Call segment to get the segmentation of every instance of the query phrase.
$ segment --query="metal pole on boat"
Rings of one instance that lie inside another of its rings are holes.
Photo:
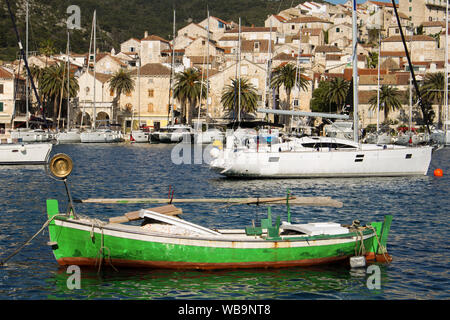
[[[28,52],[29,48],[28,44],[29,24],[29,1],[26,1],[26,46],[25,53],[27,60],[28,58]],[[26,128],[29,128],[29,78],[27,73],[26,78],[26,124]]]
[[[94,24],[93,39],[94,53],[93,72],[94,76],[93,95],[93,128],[95,132],[96,126],[96,10],[94,10],[94,20],[93,18]]]
[[[241,56],[241,18],[239,18],[239,27],[238,46],[238,122],[240,125],[241,101],[241,72],[240,68]]]
[[[353,55],[352,59],[353,75],[353,111],[354,121],[353,125],[354,141],[359,143],[358,122],[359,118],[358,117],[358,82],[357,49],[357,13],[356,11],[357,7],[356,0],[353,0],[352,22],[353,26],[353,38],[352,42],[353,46]]]
[[[378,69],[377,88],[377,120],[376,131],[378,135],[379,129],[379,110],[380,102],[379,104],[380,96],[380,76],[381,52],[381,27],[380,25],[379,34],[379,39],[378,58]]]

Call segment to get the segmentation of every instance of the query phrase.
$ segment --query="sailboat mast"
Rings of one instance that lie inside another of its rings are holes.
[[[67,33],[67,63],[68,61],[67,73],[68,77],[67,78],[67,128],[69,131],[70,127],[70,32],[68,28]]]
[[[354,141],[359,143],[358,124],[358,78],[357,54],[357,13],[356,11],[357,7],[356,0],[353,0],[352,24],[353,26],[353,38],[352,42],[353,46],[353,58],[352,56],[353,68],[353,112],[354,120],[353,127]]]
[[[447,141],[447,136],[449,117],[448,96],[448,58],[449,60],[448,53],[448,27],[449,29],[448,22],[448,13],[449,5],[447,0],[446,3],[446,13],[445,17],[446,23],[446,31],[445,36],[446,34],[445,43],[445,97],[446,115],[444,125],[444,144],[446,144],[450,141]]]
[[[94,52],[93,57],[94,55],[93,70],[94,76],[93,81],[94,79],[93,92],[93,128],[95,131],[96,127],[96,10],[94,10],[93,25],[93,42]]]
[[[174,8],[173,15],[173,31],[172,50],[171,71],[170,81],[169,98],[169,104],[170,120],[170,124],[173,125],[174,123],[174,105],[173,100],[174,102],[173,91],[174,72],[175,56],[175,43],[176,23],[176,12]]]
[[[207,117],[209,109],[209,51],[210,31],[210,21],[209,8],[207,11],[207,20],[208,18],[207,25],[208,30],[207,37],[207,52],[206,77],[206,111],[205,120],[207,123]]]
[[[380,24],[379,35],[379,39],[378,58],[378,63],[377,69],[378,67],[377,76],[377,118],[376,131],[378,134],[379,130],[379,119],[380,93],[380,74],[381,54],[381,26]]]
[[[25,86],[26,94],[26,128],[29,128],[29,78],[27,73],[26,78],[26,88]],[[25,53],[27,60],[28,58],[28,54],[29,48],[28,44],[29,26],[29,1],[26,1],[26,46]]]
[[[240,65],[241,59],[241,18],[239,18],[239,26],[238,45],[238,123],[240,123],[241,103],[241,69]]]

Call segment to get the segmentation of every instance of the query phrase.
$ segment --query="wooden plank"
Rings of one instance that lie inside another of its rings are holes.
[[[181,214],[182,214],[182,209],[178,208],[173,205],[167,205],[165,206],[157,207],[145,209],[143,210],[150,210],[150,211],[171,216],[177,216]],[[125,223],[131,221],[135,221],[141,219],[140,214],[140,210],[138,211],[134,211],[126,213],[122,216],[114,217],[110,218],[109,221],[111,223]]]
[[[213,203],[236,204],[275,204],[286,205],[286,197],[280,197],[278,198],[213,198],[185,199],[173,199],[171,203]],[[123,198],[119,199],[115,198],[109,199],[92,199],[77,200],[77,202],[86,203],[120,204],[151,203],[158,203],[162,204],[171,202],[171,200],[166,198]],[[330,197],[289,197],[289,205],[319,206],[342,207],[343,203],[339,201],[331,199]]]

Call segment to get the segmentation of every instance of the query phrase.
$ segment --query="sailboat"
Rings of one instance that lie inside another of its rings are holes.
[[[0,165],[34,164],[42,164],[47,163],[53,146],[53,143],[26,143],[20,139],[6,136],[0,139]],[[41,107],[41,102],[32,77],[28,64],[27,54],[25,52],[23,48],[12,11],[8,0],[7,2],[8,10],[11,18],[21,55],[23,57],[26,70],[28,75],[38,103],[38,106]],[[28,8],[28,2],[27,4],[27,10]]]
[[[70,127],[70,99],[69,95],[70,89],[69,91],[70,81],[70,34],[68,29],[67,36],[68,34],[67,45],[67,96],[68,94],[67,101],[67,130],[63,130],[58,132],[55,137],[58,143],[77,143],[81,142],[80,131],[74,128],[72,130]]]
[[[292,138],[274,143],[270,141],[261,141],[258,136],[241,141],[231,134],[227,136],[226,147],[222,150],[215,148],[210,151],[213,159],[210,163],[211,169],[225,176],[232,177],[274,178],[287,177],[303,178],[310,177],[349,177],[426,175],[431,161],[432,146],[414,147],[391,145],[365,144],[360,143],[358,131],[358,88],[356,4],[354,0],[353,5],[353,118],[353,133],[354,141],[327,137],[314,137]],[[328,117],[332,115],[295,111],[260,109],[257,112],[299,116],[322,116]]]
[[[29,89],[28,91],[29,83],[29,77],[27,74],[26,81],[26,128],[17,128],[10,131],[10,138],[14,140],[19,140],[23,142],[50,142],[53,138],[51,133],[42,129],[32,129],[29,125],[30,121],[29,104]],[[28,60],[28,40],[29,18],[29,4],[27,0],[26,5],[26,34],[25,55]]]
[[[80,138],[82,143],[110,143],[117,142],[121,141],[122,137],[120,133],[115,132],[108,128],[97,128],[96,111],[96,10],[94,10],[93,18],[91,43],[93,43],[93,52],[89,52],[88,66],[88,70],[89,70],[91,58],[93,61],[93,117],[92,126],[91,130],[84,131],[80,134]]]
[[[217,128],[210,127],[207,120],[209,108],[209,62],[210,28],[209,23],[210,19],[209,10],[207,12],[207,27],[206,56],[206,116],[205,118],[206,122],[204,130],[200,119],[201,111],[201,103],[203,86],[201,86],[200,97],[200,105],[198,111],[198,117],[197,122],[194,126],[194,143],[199,144],[209,144],[218,141],[222,142],[224,138],[223,132]],[[202,84],[203,82],[203,76],[204,72],[202,72]]]
[[[446,4],[446,21],[445,25],[446,29],[445,51],[445,98],[444,96],[445,101],[444,104],[446,109],[445,119],[442,130],[436,130],[431,134],[430,138],[433,142],[447,146],[450,146],[450,121],[449,117],[448,94],[448,58],[449,60],[448,51],[448,27],[449,29],[448,22],[448,1]]]

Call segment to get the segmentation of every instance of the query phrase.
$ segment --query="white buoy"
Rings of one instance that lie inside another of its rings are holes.
[[[366,260],[364,256],[355,256],[350,258],[350,264],[351,268],[361,268],[366,266]]]

